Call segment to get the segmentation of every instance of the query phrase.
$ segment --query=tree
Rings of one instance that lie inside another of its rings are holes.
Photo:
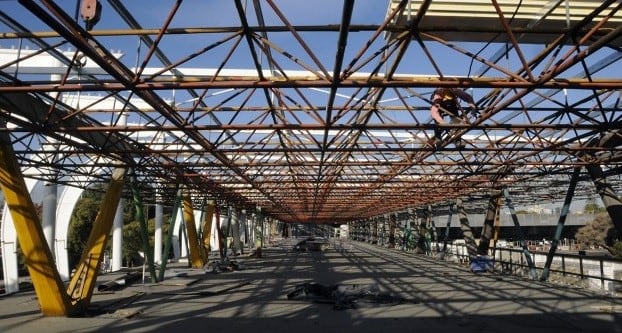
[[[68,232],[68,245],[69,267],[76,267],[84,249],[92,228],[92,226],[98,213],[104,194],[101,187],[94,189],[88,189],[83,192],[82,196],[78,201],[72,214],[71,220]],[[122,254],[126,265],[140,264],[141,260],[138,251],[143,251],[143,247],[141,235],[140,224],[136,219],[135,205],[129,200],[126,202],[124,211],[123,244]],[[151,252],[153,251],[155,222],[152,219],[148,221],[148,232]],[[168,223],[168,216],[165,214],[164,220],[163,232],[166,236]],[[110,240],[106,247],[110,252]]]
[[[614,253],[614,245],[620,236],[607,213],[599,213],[594,220],[588,223],[584,226],[578,229],[575,235],[575,240],[581,249],[586,249],[600,247],[607,249],[610,253]]]
[[[588,199],[584,207],[584,212],[589,214],[593,214],[602,213],[606,212],[606,209],[598,204],[594,198],[589,198],[591,199]]]
[[[103,197],[103,192],[92,189],[88,189],[83,192],[81,197],[77,202],[71,217],[67,235],[68,261],[69,267],[76,267],[80,259],[82,253],[85,247],[94,222],[99,210],[100,204]]]
[[[137,252],[143,252],[143,246],[142,242],[140,225],[139,221],[132,221],[123,225],[123,247],[122,251],[126,267],[132,267],[137,264],[141,264],[142,260]]]

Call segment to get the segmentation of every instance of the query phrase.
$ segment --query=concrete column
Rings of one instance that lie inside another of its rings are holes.
[[[223,207],[225,208],[221,208],[220,219],[221,240],[220,249],[222,258],[228,256],[228,239],[230,235],[230,218],[231,210],[227,207]]]
[[[155,209],[154,232],[154,263],[159,265],[162,261],[162,253],[164,245],[163,242],[163,227],[164,221],[163,206],[162,204],[164,191],[160,188],[156,188],[155,195],[156,195],[155,200]],[[166,143],[166,136],[161,134],[160,139],[163,148]]]
[[[124,222],[123,217],[123,213],[125,205],[125,200],[121,198],[117,207],[113,224],[112,241],[112,271],[116,271],[120,270],[122,266],[123,256],[122,250],[123,234],[123,226]]]
[[[260,248],[264,248],[264,238],[265,232],[264,219],[261,213],[261,207],[257,207],[257,214],[256,212],[257,220],[257,229],[259,230],[257,242],[258,242]]]
[[[120,270],[122,266],[123,256],[122,252],[123,224],[124,224],[123,217],[123,213],[125,205],[125,201],[122,197],[119,202],[113,223],[112,238],[112,258],[111,267],[112,271],[116,271]],[[123,126],[127,125],[127,113],[120,112],[117,124],[119,126]]]
[[[487,211],[481,233],[480,240],[477,250],[477,255],[487,255],[490,247],[490,242],[493,238],[494,234],[494,226],[495,218],[497,210],[497,205],[498,201],[501,196],[501,191],[496,190],[491,193],[488,204]]]
[[[54,257],[54,245],[55,231],[56,219],[57,195],[57,183],[45,182],[44,185],[44,189],[42,205],[42,224],[44,236],[52,254]]]
[[[179,256],[180,260],[182,258],[188,259],[188,244],[186,234],[186,220],[184,216],[184,210],[182,205],[178,215],[179,217],[179,223],[175,224],[178,231]]]
[[[155,208],[155,215],[154,228],[155,226],[154,235],[154,262],[159,265],[162,261],[162,256],[163,240],[162,235],[163,235],[162,231],[163,223],[163,208],[162,204],[158,201],[156,201]],[[159,192],[161,190],[155,190]]]
[[[379,226],[378,221],[377,219],[373,219],[371,223],[371,232],[372,230],[371,239],[371,243],[374,244],[378,244],[378,228]]]
[[[248,246],[248,217],[245,209],[241,209],[239,213],[239,223],[240,237],[242,241],[242,245],[241,250],[242,254],[244,252],[243,250],[245,246]]]
[[[417,243],[416,249],[417,253],[427,253],[426,245],[427,223],[427,217],[424,212],[420,212],[419,221],[419,223],[417,227]]]
[[[386,216],[385,214],[385,221],[388,221],[389,227],[389,242],[388,247],[392,249],[395,248],[395,240],[396,222],[392,215],[387,214]]]
[[[459,215],[460,225],[467,249],[468,255],[471,256],[475,256],[477,252],[477,248],[473,233],[469,223],[467,214],[461,199],[458,199],[456,203],[457,210]]]
[[[242,253],[242,248],[240,236],[240,211],[236,208],[231,208],[231,235],[233,239],[233,246],[232,248],[234,255],[238,255]]]

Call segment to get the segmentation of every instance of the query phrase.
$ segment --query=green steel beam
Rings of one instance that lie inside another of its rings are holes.
[[[145,260],[147,261],[148,269],[150,276],[150,281],[154,283],[158,282],[155,270],[154,259],[153,260],[152,248],[149,243],[148,231],[147,224],[144,213],[144,208],[141,199],[139,190],[135,178],[132,178],[131,186],[134,204],[136,212],[136,218],[139,222],[141,231],[141,237],[143,246],[143,250],[145,255]]]
[[[158,277],[158,281],[163,281],[164,277],[165,270],[169,259],[169,253],[171,248],[174,229],[176,217],[180,204],[181,200],[181,190],[178,189],[174,204],[169,221],[170,221],[167,232],[167,237],[164,246],[162,256],[161,255],[162,260]]]

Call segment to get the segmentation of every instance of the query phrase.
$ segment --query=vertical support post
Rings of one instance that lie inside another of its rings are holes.
[[[118,168],[113,171],[111,182],[102,201],[84,250],[81,256],[80,262],[68,286],[67,291],[71,298],[75,308],[82,312],[87,309],[91,299],[96,279],[100,269],[105,247],[106,246],[113,223],[116,209],[121,199],[124,180],[125,168]]]
[[[205,263],[201,254],[194,215],[194,211],[192,202],[189,194],[187,192],[183,197],[183,212],[186,229],[185,228],[188,244],[189,253],[189,257],[190,263],[192,268],[204,268]]]
[[[231,223],[232,248],[234,256],[242,254],[242,244],[240,234],[240,209],[232,207],[231,211],[231,215],[230,219]],[[288,229],[289,224],[284,224],[284,230],[288,230],[287,237],[291,236]]]
[[[154,230],[154,262],[158,264],[162,263],[162,255],[163,241],[162,237],[163,219],[164,214],[163,213],[163,206],[160,201],[160,198],[156,197],[155,211]],[[155,191],[159,192],[162,190],[158,189]]]
[[[135,177],[133,175],[132,180],[131,187],[133,198],[134,205],[136,213],[136,218],[140,225],[141,233],[141,237],[145,259],[147,262],[147,264],[151,282],[156,284],[157,280],[151,246],[150,248],[149,240],[147,224],[144,213],[144,208],[140,196],[139,190],[136,181]]]
[[[395,249],[395,238],[396,222],[392,214],[387,216],[385,216],[385,220],[388,220],[389,224],[389,248],[393,249],[394,247]]]
[[[414,239],[413,230],[415,226],[413,213],[413,209],[409,207],[407,214],[407,222],[406,220],[407,228],[406,247],[408,251],[414,251],[415,247],[414,243]]]
[[[231,224],[232,222],[233,208],[229,206],[227,208],[227,214],[225,217],[227,224],[226,232],[224,234],[224,252],[226,258],[228,255],[228,247],[229,249],[228,239],[231,234]]]
[[[519,241],[521,245],[524,256],[530,270],[530,277],[535,280],[536,274],[535,265],[533,261],[526,242],[525,239],[524,234],[521,228],[512,202],[509,196],[509,192],[506,187],[503,190],[503,194],[506,200],[506,203],[510,211],[511,216],[515,227],[516,233],[519,237]]]
[[[179,224],[178,228],[178,244],[173,242],[175,252],[175,245],[179,245],[178,251],[178,255],[176,255],[176,258],[184,258],[188,259],[188,252],[189,254],[188,246],[188,242],[186,233],[185,212],[184,214],[183,202],[184,198],[182,193],[182,200],[180,206],[180,210],[178,216],[179,220]],[[191,262],[192,261],[188,260],[188,264],[190,268]]]
[[[171,214],[168,228],[167,233],[167,237],[165,241],[164,247],[162,251],[162,260],[158,277],[158,281],[164,281],[164,276],[165,270],[167,265],[172,244],[171,245],[174,231],[176,218],[181,202],[181,191],[182,190],[178,189],[173,208]]]
[[[400,246],[400,250],[405,251],[409,250],[408,249],[407,244],[408,246],[408,239],[410,232],[411,231],[407,228],[409,227],[408,218],[407,218],[402,222],[404,223],[400,223],[402,231],[402,240]],[[400,216],[396,214],[398,217]]]
[[[597,192],[600,196],[611,219],[616,229],[620,233],[622,233],[622,202],[613,189],[611,185],[607,183],[605,175],[603,173],[602,168],[598,165],[587,165],[586,168],[590,176],[596,187]]]
[[[245,209],[241,209],[240,211],[239,209],[239,219],[238,219],[240,234],[240,238],[243,238],[243,242],[241,242],[241,249],[240,247],[241,254],[244,254],[244,248],[248,245],[249,241],[248,222],[248,217],[247,213]]]
[[[467,248],[467,252],[470,258],[476,255],[477,249],[472,230],[469,223],[467,214],[461,199],[457,199],[456,204],[459,216],[460,224],[464,240]]]
[[[215,204],[213,200],[209,200],[207,204],[206,211],[204,219],[202,231],[202,236],[201,234],[202,239],[201,243],[204,249],[203,254],[204,252],[206,262],[207,262],[211,248],[210,242],[211,240],[211,234],[214,216]]]
[[[219,252],[221,260],[223,262],[226,256],[226,242],[224,234],[223,236],[222,225],[223,221],[225,217],[221,215],[220,210],[221,208],[217,206],[216,208],[215,215],[217,225],[216,226],[217,235],[219,247]]]
[[[42,223],[44,235],[53,257],[54,257],[54,240],[55,236],[56,214],[56,207],[58,202],[57,197],[57,184],[50,182],[45,182],[44,187],[44,195],[42,203]]]
[[[370,225],[371,225],[372,232],[371,233],[371,243],[374,244],[378,244],[378,221],[377,219],[373,219]]]
[[[441,253],[440,259],[443,260],[447,250],[447,245],[449,238],[450,228],[452,217],[453,211],[453,207],[449,205],[448,212],[448,217],[445,229],[443,244],[442,252]]]
[[[265,231],[264,222],[264,218],[261,212],[261,207],[258,207],[257,210],[257,217],[259,221],[258,223],[261,230],[260,235],[260,248],[263,248],[264,246],[264,235]]]
[[[580,168],[578,167],[574,169],[570,182],[568,190],[566,194],[565,200],[561,210],[559,219],[556,228],[555,233],[551,242],[551,246],[547,255],[546,261],[543,270],[541,274],[540,281],[545,281],[549,278],[550,268],[551,264],[561,237],[566,218],[570,210],[570,206],[574,193],[578,180],[580,172]]]
[[[438,253],[440,250],[440,245],[438,241],[438,234],[436,224],[433,215],[433,213],[431,205],[428,205],[428,215],[429,217],[432,230],[432,238],[435,245],[435,253]]]
[[[417,211],[415,211],[412,216],[412,225],[413,245],[413,249],[414,253],[421,253],[422,249],[421,243],[422,241],[422,237],[420,224],[420,219],[417,214]]]
[[[116,206],[115,216],[114,218],[112,234],[112,259],[111,271],[118,271],[122,268],[123,256],[122,248],[123,236],[124,212],[125,203],[123,198],[121,198]]]
[[[154,232],[154,262],[157,264],[162,264],[163,239],[163,234],[164,214],[162,202],[163,202],[163,195],[165,192],[161,187],[157,187],[155,191],[155,209]],[[161,134],[159,138],[159,142],[163,148],[166,144],[166,135]]]
[[[500,210],[501,196],[496,197],[496,207],[495,222],[494,226],[493,243],[493,255],[492,253],[493,258],[495,257],[495,253],[500,232],[500,223],[501,225]]]
[[[121,269],[123,261],[123,235],[124,215],[125,201],[122,197],[119,202],[113,224],[112,237],[111,270],[114,271],[118,271]],[[120,126],[125,126],[127,123],[128,113],[121,111],[118,115],[117,124]]]
[[[432,254],[431,242],[432,244],[432,233],[431,235],[432,227],[431,225],[432,221],[431,215],[430,213],[426,211],[424,216],[422,220],[422,226],[423,226],[422,230],[424,237],[424,252],[427,256]]]
[[[501,193],[499,190],[494,190],[491,194],[488,202],[487,213],[486,213],[479,244],[477,250],[477,255],[487,255],[490,247],[490,242],[493,238],[494,234],[494,226],[495,218],[497,210],[497,203]]]
[[[44,232],[36,214],[34,205],[31,199],[25,182],[13,150],[11,140],[7,132],[1,132],[0,137],[0,182],[6,203],[12,218],[17,236],[37,297],[43,315],[66,315],[71,314],[73,310],[58,271],[55,266],[51,250],[46,244]]]

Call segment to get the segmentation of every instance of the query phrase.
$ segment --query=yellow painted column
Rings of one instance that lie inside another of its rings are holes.
[[[204,251],[203,250],[204,258],[205,263],[207,261],[211,247],[210,245],[211,235],[212,226],[215,209],[215,202],[210,200],[207,205],[207,209],[204,220],[202,231],[202,244]]]
[[[201,248],[199,247],[199,243],[198,238],[191,199],[189,195],[186,193],[183,197],[183,207],[184,221],[186,225],[186,233],[189,245],[189,255],[192,268],[203,268],[205,263],[201,255]]]
[[[35,208],[28,191],[22,174],[17,162],[8,133],[4,132],[0,136],[0,184],[16,230],[18,241],[21,249],[43,314],[60,316],[72,314],[72,309],[62,281],[54,263],[54,259],[45,239],[42,226],[36,214]]]
[[[67,290],[72,302],[78,311],[84,311],[88,308],[103,256],[105,247],[109,237],[117,207],[121,197],[124,183],[125,168],[118,168],[113,171],[111,181],[101,204],[83,253]]]

